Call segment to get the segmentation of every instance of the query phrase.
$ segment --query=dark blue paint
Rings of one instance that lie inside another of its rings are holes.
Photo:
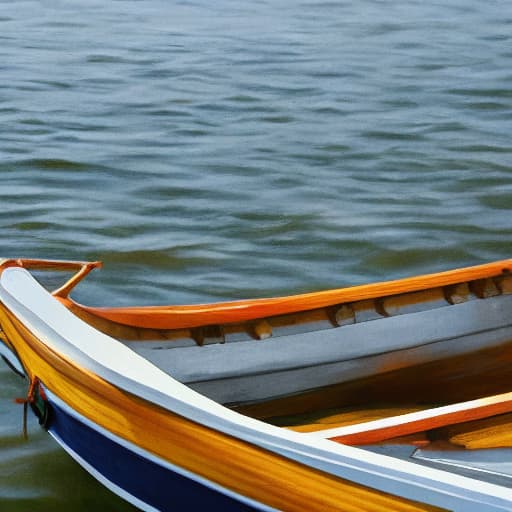
[[[61,408],[52,403],[53,414],[50,429],[66,444],[106,478],[142,501],[160,510],[165,511],[199,510],[207,507],[226,512],[255,510],[249,506],[202,485],[144,458],[121,445],[107,438],[67,413]]]

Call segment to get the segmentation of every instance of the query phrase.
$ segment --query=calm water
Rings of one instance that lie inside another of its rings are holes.
[[[512,256],[512,7],[509,0],[428,2],[392,0],[328,1],[96,1],[2,1],[0,5],[0,216],[2,256],[17,256],[103,260],[106,268],[87,279],[74,296],[94,304],[177,303],[282,294],[398,277]],[[0,509],[5,512],[132,510],[79,469],[32,420],[29,444],[21,439],[21,408],[10,400],[24,394],[25,384],[1,365],[0,370]]]

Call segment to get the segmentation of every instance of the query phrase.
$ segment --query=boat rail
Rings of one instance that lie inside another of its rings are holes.
[[[16,259],[6,259],[0,260],[0,274],[5,268],[12,267],[20,267],[29,270],[67,271],[77,271],[62,285],[51,292],[53,296],[61,298],[67,298],[74,287],[87,276],[90,272],[96,268],[101,268],[103,264],[99,261],[85,261],[63,260],[41,259],[18,258]]]

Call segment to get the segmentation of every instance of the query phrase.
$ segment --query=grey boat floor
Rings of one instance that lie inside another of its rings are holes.
[[[366,450],[401,459],[468,477],[507,487],[512,487],[512,448],[474,449],[476,450],[456,449],[417,448],[410,445],[372,445],[363,447]]]

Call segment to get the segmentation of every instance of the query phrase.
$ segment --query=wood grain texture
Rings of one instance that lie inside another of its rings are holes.
[[[512,447],[512,413],[497,416],[455,425],[452,425],[432,431],[428,433],[429,437],[433,442],[440,441],[446,441],[453,445],[469,449],[484,449]]]
[[[0,322],[7,336],[17,351],[31,378],[36,376],[74,410],[102,427],[160,457],[229,489],[275,508],[292,511],[372,511],[393,510],[397,511],[432,510],[437,508],[380,492],[321,472],[188,420],[122,391],[46,347],[2,306],[0,310]]]

